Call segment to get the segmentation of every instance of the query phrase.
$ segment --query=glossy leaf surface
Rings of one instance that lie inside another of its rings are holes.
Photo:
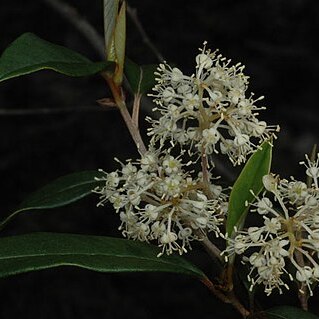
[[[108,60],[115,61],[114,35],[114,32],[117,14],[118,14],[118,10],[119,0],[104,0],[104,13],[103,17],[104,23],[104,33],[105,47],[105,51],[106,57]]]
[[[93,62],[80,54],[65,47],[48,42],[31,33],[25,33],[18,38],[5,50],[0,58],[0,82],[6,80],[35,72],[44,69],[48,69],[70,76],[78,77],[83,76],[87,76],[95,74],[105,70],[112,70],[115,64],[111,62]]]
[[[33,193],[22,202],[17,210],[7,217],[0,225],[0,230],[6,224],[15,216],[21,212],[29,210],[48,209],[64,206],[76,201],[92,193],[92,191],[95,187],[103,185],[104,181],[96,181],[95,177],[103,176],[100,172],[92,170],[93,171],[84,171],[70,174],[59,178],[35,192]]]
[[[11,275],[55,267],[64,266],[75,266],[101,272],[169,272],[191,275],[201,279],[206,276],[200,270],[184,259],[178,256],[168,256],[156,257],[160,250],[156,247],[145,243],[123,239],[97,236],[76,235],[72,234],[42,233],[36,233],[24,235],[0,238],[0,277],[6,277]]]
[[[116,61],[117,65],[114,74],[114,81],[117,85],[121,85],[123,79],[124,65],[125,55],[126,33],[126,4],[125,0],[122,4],[116,20],[116,23],[114,31],[114,47],[116,55]]]
[[[144,94],[151,90],[151,89],[155,84],[155,77],[154,73],[156,70],[157,65],[143,65],[139,66],[128,58],[126,58],[125,65],[125,74],[134,94]]]
[[[261,145],[261,149],[259,149],[250,157],[233,186],[230,196],[228,214],[226,225],[227,235],[231,235],[235,226],[239,228],[243,222],[248,210],[247,203],[251,203],[254,198],[251,189],[256,196],[263,190],[262,177],[270,172],[271,161],[272,157],[272,146],[266,141]]]

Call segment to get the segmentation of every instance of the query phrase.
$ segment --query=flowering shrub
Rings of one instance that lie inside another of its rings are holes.
[[[170,255],[175,250],[181,254],[191,248],[190,241],[199,240],[212,230],[217,237],[221,232],[220,227],[227,213],[228,194],[220,186],[213,183],[214,178],[209,167],[214,167],[213,155],[220,152],[227,155],[234,165],[246,161],[246,156],[254,152],[264,140],[269,140],[275,130],[278,131],[278,126],[267,126],[266,122],[257,120],[257,111],[265,108],[258,108],[254,103],[262,98],[252,100],[252,93],[247,99],[245,95],[248,87],[248,77],[243,74],[244,65],[239,64],[233,65],[219,54],[206,49],[206,42],[204,47],[196,57],[196,75],[186,76],[177,68],[172,68],[167,64],[161,64],[155,73],[157,83],[153,89],[157,94],[150,94],[158,106],[154,110],[160,113],[159,119],[147,118],[152,126],[149,130],[150,140],[149,150],[141,156],[135,165],[130,161],[126,164],[121,163],[122,170],[104,174],[107,175],[100,180],[105,180],[105,185],[93,190],[100,195],[99,207],[109,200],[120,215],[121,223],[120,229],[125,237],[142,241],[156,240],[163,249],[159,256],[165,252]],[[202,159],[202,169],[198,171],[193,167],[198,159]],[[179,148],[180,155],[176,157],[171,155],[175,148]]]
[[[302,163],[306,168],[307,182],[282,179],[270,172],[273,142],[279,129],[279,125],[268,125],[258,114],[266,108],[259,105],[263,97],[256,98],[248,89],[249,82],[242,63],[234,64],[218,52],[207,49],[206,41],[196,58],[195,74],[187,75],[164,61],[157,66],[139,66],[125,57],[125,21],[126,3],[118,0],[104,0],[105,45],[106,61],[93,62],[75,52],[48,42],[28,33],[21,36],[5,50],[0,59],[0,82],[43,69],[50,69],[69,76],[85,76],[99,73],[109,86],[113,97],[99,101],[104,106],[116,106],[122,116],[140,155],[138,159],[117,160],[119,168],[111,173],[106,170],[80,172],[62,177],[27,198],[18,209],[2,221],[0,229],[22,211],[60,207],[94,193],[99,196],[98,207],[110,202],[119,217],[119,229],[124,237],[135,241],[106,237],[44,233],[0,238],[0,277],[62,265],[71,265],[103,272],[136,271],[155,271],[179,273],[195,277],[207,286],[214,296],[234,307],[242,317],[256,318],[277,315],[281,318],[291,319],[291,311],[306,319],[315,318],[308,311],[308,299],[313,293],[319,279],[319,194],[318,189],[319,167],[319,154],[309,157]],[[263,312],[254,312],[254,301],[249,305],[241,295],[236,295],[234,275],[242,271],[238,263],[239,259],[246,267],[248,273],[240,277],[243,284],[248,286],[247,294],[253,294],[257,285],[263,285],[266,295],[291,288],[296,290],[303,310],[281,307]],[[212,258],[219,277],[212,280],[197,267],[181,256],[193,248],[193,240],[201,243]],[[214,170],[216,157],[232,162],[233,166],[244,164],[241,172],[233,185],[228,185]],[[139,113],[142,98],[149,90],[154,102],[153,116],[146,117],[149,127],[147,138],[139,131]],[[128,108],[124,92],[133,92],[132,109]],[[129,88],[123,85],[124,75],[128,81]]]

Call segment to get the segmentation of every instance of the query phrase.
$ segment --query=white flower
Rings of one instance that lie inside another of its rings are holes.
[[[175,174],[179,172],[180,171],[181,165],[180,161],[174,158],[173,156],[169,155],[163,161],[163,167],[165,171],[165,173],[169,175],[171,174]]]
[[[281,229],[281,225],[280,218],[276,217],[273,217],[270,219],[266,217],[264,217],[264,229],[267,233],[276,234]]]
[[[313,180],[315,187],[318,188],[319,167],[319,152],[317,155],[317,159],[314,161],[310,160],[308,156],[309,155],[305,155],[306,159],[306,162],[303,161],[299,163],[302,164],[307,168],[306,171],[307,176],[311,177]]]
[[[256,150],[262,142],[272,136],[274,131],[278,131],[278,126],[268,126],[266,122],[258,119],[258,112],[265,108],[256,106],[257,102],[264,97],[253,99],[253,94],[247,95],[248,83],[248,78],[243,72],[244,66],[239,63],[231,66],[231,61],[216,52],[212,52],[204,46],[196,57],[196,70],[194,75],[186,75],[180,69],[170,67],[167,63],[160,64],[156,73],[157,84],[153,89],[155,94],[151,94],[157,106],[154,110],[160,112],[160,118],[156,120],[148,119],[152,126],[149,130],[152,146],[159,142],[161,148],[167,139],[172,145],[179,144],[184,149],[189,149],[190,144],[196,147],[195,152],[200,155],[203,150],[208,154],[221,152],[228,155],[234,165],[245,162],[247,156]]]
[[[267,197],[264,192],[261,196],[255,196],[255,202],[251,203],[251,211],[257,211],[263,218],[263,225],[258,227],[250,227],[246,230],[237,231],[234,239],[228,238],[228,246],[222,255],[230,255],[235,253],[243,256],[243,262],[249,262],[250,268],[248,279],[251,284],[251,290],[255,285],[263,284],[267,295],[271,294],[275,288],[282,292],[282,287],[289,289],[286,279],[286,274],[291,282],[294,278],[299,284],[299,288],[303,293],[306,286],[309,294],[313,295],[314,283],[319,282],[319,192],[316,180],[315,170],[318,166],[317,162],[310,161],[307,156],[308,163],[301,162],[307,167],[306,175],[312,177],[313,183],[308,186],[303,181],[281,179],[273,174],[263,176],[263,185],[269,193]]]
[[[211,127],[211,128],[203,130],[202,134],[202,138],[201,143],[205,146],[207,155],[208,154],[211,154],[214,150],[216,153],[215,145],[220,139],[220,135],[218,131],[213,127]]]
[[[141,159],[140,161],[141,167],[143,170],[151,172],[155,170],[157,166],[157,157],[151,152],[147,152]]]
[[[273,192],[277,190],[277,186],[278,184],[277,179],[274,175],[270,174],[263,176],[262,181],[264,186],[267,191]]]
[[[301,282],[305,282],[310,281],[313,276],[313,272],[312,268],[308,266],[304,266],[304,267],[297,270],[296,275],[296,279]]]
[[[170,254],[176,251],[181,254],[191,248],[191,241],[200,239],[200,236],[212,231],[218,236],[220,232],[219,227],[223,219],[224,210],[220,206],[227,201],[227,197],[223,192],[222,188],[217,185],[212,185],[215,190],[216,198],[208,199],[203,192],[203,183],[201,175],[194,179],[189,171],[184,170],[190,163],[183,164],[180,157],[175,157],[167,151],[161,153],[150,150],[134,164],[130,161],[126,164],[120,163],[123,169],[110,173],[105,173],[105,177],[98,179],[106,182],[104,187],[98,187],[93,191],[101,195],[99,206],[104,205],[108,200],[120,215],[121,222],[120,229],[125,237],[148,242],[153,240],[157,241],[158,246],[162,248],[160,255],[164,253]],[[175,70],[176,76],[180,73]]]
[[[264,267],[265,266],[267,262],[265,256],[256,252],[250,256],[249,261],[251,264],[252,265],[258,268]]]
[[[252,242],[258,242],[260,239],[261,235],[263,231],[263,229],[261,229],[258,227],[249,227],[247,231],[248,235],[250,238]]]
[[[268,214],[270,212],[273,205],[271,201],[267,197],[263,197],[264,198],[260,198],[262,199],[258,201],[257,206],[257,212],[262,215],[264,214]]]

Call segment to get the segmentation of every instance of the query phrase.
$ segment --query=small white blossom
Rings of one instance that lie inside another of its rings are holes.
[[[319,153],[317,154],[317,158],[315,161],[311,161],[308,156],[309,155],[304,156],[306,157],[306,162],[303,161],[299,163],[302,164],[307,168],[306,171],[307,176],[311,177],[316,188],[318,188],[319,169]]]
[[[262,197],[260,201],[258,201],[257,205],[257,209],[256,209],[258,213],[262,215],[267,214],[271,211],[273,205],[271,201],[266,197]]]
[[[278,183],[277,178],[271,174],[263,176],[262,181],[264,186],[266,190],[271,192],[276,191]]]

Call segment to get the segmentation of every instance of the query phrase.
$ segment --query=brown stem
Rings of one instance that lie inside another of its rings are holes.
[[[233,290],[233,285],[232,281],[233,269],[232,265],[227,268],[226,278],[227,282],[227,289],[223,288],[223,292],[216,288],[214,284],[207,278],[204,278],[202,281],[216,297],[225,303],[231,304],[241,315],[245,318],[250,314],[248,310],[244,307],[238,299]],[[201,238],[201,242],[210,256],[215,260],[217,259],[219,262],[223,262],[223,258],[221,256],[221,252],[206,236]]]
[[[225,303],[231,304],[242,316],[243,318],[247,318],[248,315],[249,317],[250,312],[244,307],[238,299],[233,292],[232,292],[225,294],[218,290],[212,282],[206,277],[202,279],[201,280],[201,281],[212,293],[215,296],[220,300]]]
[[[229,261],[226,269],[225,280],[226,284],[226,288],[224,288],[228,291],[232,291],[233,289],[233,276],[234,272],[233,261],[232,263],[230,259]]]
[[[236,295],[235,295],[233,291],[232,291],[227,294],[229,295],[227,295],[233,306],[243,317],[243,318],[247,318],[248,317],[250,313],[241,303],[238,299]]]
[[[102,73],[102,75],[106,80],[111,90],[114,100],[118,107],[127,127],[135,143],[140,154],[143,155],[147,152],[147,150],[141,136],[138,128],[133,121],[131,116],[126,106],[122,92],[122,89],[114,83],[111,77],[109,77],[107,73]]]
[[[118,104],[120,112],[133,139],[135,143],[140,154],[143,155],[147,152],[147,150],[143,141],[141,137],[140,133],[138,129],[132,121],[132,119],[129,113],[125,104],[121,105]]]
[[[132,116],[132,120],[134,124],[138,129],[139,126],[139,113],[141,101],[142,95],[140,94],[135,94],[134,97],[133,107]]]
[[[300,289],[299,291],[298,289],[298,296],[301,308],[305,311],[308,311],[308,297],[306,293],[305,292],[303,293],[300,291],[305,291],[305,288],[307,288],[305,284],[303,283],[302,282]]]
[[[208,166],[208,160],[204,147],[202,148],[201,159],[201,163],[203,180],[204,188],[206,194],[209,199],[213,199],[213,195],[210,188],[210,184]]]
[[[301,283],[298,292],[298,296],[301,307],[303,310],[308,311],[308,292],[307,287],[305,283]],[[302,253],[296,250],[295,249],[294,255],[295,253],[297,263],[302,267],[306,266],[305,265],[304,257]]]
[[[200,238],[200,242],[203,246],[207,252],[213,260],[217,260],[221,263],[225,262],[224,261],[221,255],[221,252],[218,247],[217,247],[210,241],[206,235],[197,233],[195,234]]]

